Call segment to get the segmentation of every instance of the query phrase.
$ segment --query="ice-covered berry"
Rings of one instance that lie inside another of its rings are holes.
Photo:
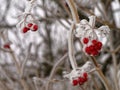
[[[73,86],[76,86],[78,84],[78,80],[74,79],[72,82]]]
[[[24,27],[22,31],[24,33],[25,33],[29,30],[31,30],[27,27]]]
[[[90,47],[85,47],[85,51],[87,54],[91,54],[91,52]]]
[[[88,75],[85,71],[83,74],[83,77],[87,78],[88,76]]]
[[[83,43],[86,44],[90,41],[89,40],[88,38],[83,38]]]
[[[29,23],[28,22],[27,27],[31,28],[33,25],[32,23]]]
[[[83,77],[79,77],[78,79],[79,85],[85,84],[84,83],[84,78]]]
[[[38,25],[36,23],[34,26],[33,24],[33,28],[32,31],[37,31],[38,29]]]
[[[93,41],[92,39],[92,44],[96,45],[98,41],[94,39]]]

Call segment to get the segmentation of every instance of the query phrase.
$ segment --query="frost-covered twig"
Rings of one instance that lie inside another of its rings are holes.
[[[47,88],[44,90],[49,90],[50,82],[52,79],[59,65],[65,60],[68,55],[68,53],[66,53],[59,61],[58,59],[58,63],[57,61],[55,65],[54,65],[49,77],[48,81],[45,88]]]
[[[70,8],[72,15],[74,23],[79,23],[79,18],[78,13],[76,9],[75,4],[73,0],[66,0],[66,1],[68,4]]]
[[[75,60],[74,51],[73,42],[73,38],[74,34],[73,36],[74,26],[75,28],[74,22],[71,26],[69,33],[68,42],[68,48],[69,52],[68,50],[70,62],[72,66],[73,69],[76,69],[77,68],[77,64]]]
[[[119,90],[118,82],[117,75],[118,70],[117,65],[117,60],[115,52],[111,53],[113,61],[114,73],[114,78],[113,76],[115,85],[115,90]],[[114,49],[113,44],[113,40],[112,35],[111,33],[109,38],[110,44],[110,50],[113,51]]]
[[[30,52],[30,50],[32,45],[31,42],[28,48],[27,54],[25,59],[21,66],[21,73],[20,77],[22,78],[24,74],[25,65],[26,65]]]

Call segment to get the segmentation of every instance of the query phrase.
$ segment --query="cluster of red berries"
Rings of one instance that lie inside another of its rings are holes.
[[[102,46],[102,43],[99,41],[95,39],[91,40],[88,39],[90,38],[83,38],[82,42],[84,43],[82,44],[85,44],[84,50],[86,54],[87,53],[89,55],[94,56],[98,55],[100,50],[101,50]]]
[[[10,44],[5,44],[2,46],[6,49],[10,49]]]
[[[72,83],[73,85],[74,86],[79,85],[77,84],[82,85],[88,80],[88,75],[85,71],[82,76],[78,77],[77,79],[73,79]]]
[[[24,33],[25,33],[30,30],[33,31],[37,31],[38,29],[38,25],[37,24],[29,23],[22,29],[23,34]]]

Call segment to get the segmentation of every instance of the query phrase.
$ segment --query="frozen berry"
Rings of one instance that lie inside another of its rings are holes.
[[[81,86],[84,82],[84,78],[83,77],[79,77],[78,80],[78,81]]]
[[[95,50],[95,47],[92,45],[90,45],[89,48],[91,52]]]
[[[99,54],[100,53],[96,50],[94,50],[93,52],[92,50],[92,55],[95,56]]]
[[[72,82],[73,86],[75,86],[79,83],[78,82],[77,80],[73,80]]]
[[[84,79],[85,78],[89,77],[88,76],[88,75],[85,71],[83,74]]]
[[[5,44],[3,47],[7,49],[10,49],[10,45],[9,44]]]
[[[36,25],[33,25],[33,30],[31,31],[37,31],[38,29],[38,25],[34,24]]]
[[[32,27],[33,24],[32,23],[28,23],[27,25],[29,28]]]
[[[83,77],[84,82],[85,82],[89,79],[88,78]]]
[[[83,38],[83,43],[86,44],[90,41],[89,40],[88,38]]]
[[[97,40],[93,39],[95,40],[92,40],[92,42],[94,45],[97,44]]]
[[[86,53],[89,54],[91,53],[90,48],[91,47],[86,47],[85,50]]]
[[[98,42],[97,45],[99,48],[100,50],[102,46],[102,43],[100,42]]]
[[[31,30],[29,28],[25,27],[24,27],[22,31],[24,33],[25,33],[29,30]]]

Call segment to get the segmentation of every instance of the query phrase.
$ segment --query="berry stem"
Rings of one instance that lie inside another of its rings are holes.
[[[98,73],[100,77],[100,78],[104,84],[106,88],[106,90],[111,90],[110,86],[109,85],[107,80],[99,67],[98,63],[96,61],[95,57],[91,56],[91,58],[93,62],[96,67]]]
[[[71,64],[73,69],[76,69],[77,68],[77,64],[75,60],[74,52],[73,45],[73,36],[74,26],[75,28],[74,22],[71,26],[69,33],[68,41],[68,45],[69,53],[68,51],[69,55],[70,62]]]
[[[79,23],[80,19],[79,21],[79,16],[77,10],[75,6],[75,4],[73,0],[67,0],[65,1],[69,4],[68,5],[70,8],[73,19],[75,23]]]

